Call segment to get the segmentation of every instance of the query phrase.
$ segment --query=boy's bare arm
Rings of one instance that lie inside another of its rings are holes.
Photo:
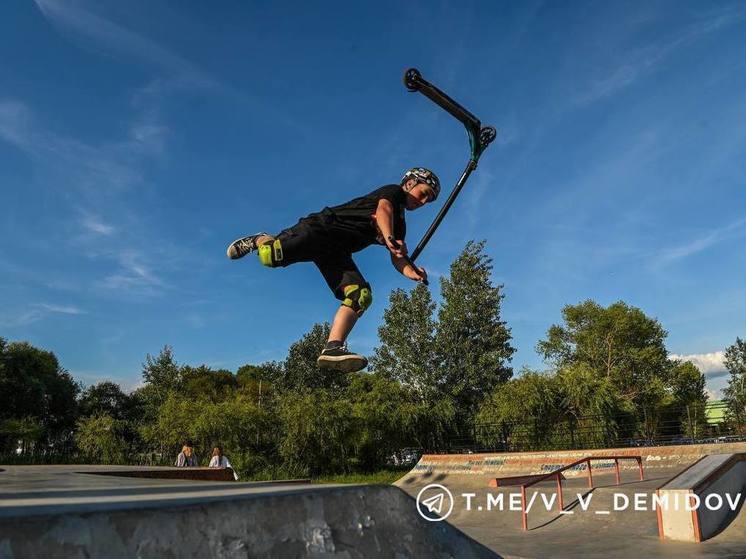
[[[379,229],[385,239],[393,235],[393,206],[390,201],[384,199],[380,199],[377,206],[376,215],[376,221]]]
[[[393,256],[400,257],[406,256],[407,252],[406,245],[403,241],[394,239],[393,234],[393,208],[392,203],[385,199],[380,199],[376,211],[376,221],[378,228],[382,235],[387,247]]]

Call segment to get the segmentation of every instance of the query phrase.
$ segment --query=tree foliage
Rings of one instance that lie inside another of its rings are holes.
[[[131,399],[115,382],[105,381],[84,389],[79,399],[80,415],[85,417],[97,415],[107,415],[118,420],[123,420],[128,419],[131,412]]]
[[[570,366],[585,365],[594,376],[608,379],[622,397],[641,408],[659,399],[662,386],[666,385],[670,366],[664,342],[667,334],[658,321],[648,317],[639,309],[620,301],[605,308],[594,301],[589,300],[577,305],[568,305],[563,308],[564,325],[553,325],[549,328],[546,339],[538,342],[537,352],[558,371]]]
[[[525,450],[540,448],[547,441],[552,431],[552,426],[558,419],[561,413],[559,387],[555,377],[524,369],[520,377],[511,380],[492,392],[482,405],[477,415],[477,423],[480,427],[477,434],[483,442],[496,444],[498,438],[519,439],[518,447]]]
[[[329,369],[323,369],[318,366],[317,359],[326,344],[330,331],[330,326],[327,322],[314,324],[309,332],[305,333],[302,338],[291,345],[277,381],[278,388],[293,391],[300,391],[320,389],[331,390],[337,392],[343,389],[347,383],[347,377]]]
[[[236,371],[178,363],[168,344],[156,356],[147,355],[141,369],[143,385],[129,395],[113,382],[102,382],[81,391],[53,354],[24,343],[0,342],[0,451],[32,454],[76,445],[78,455],[98,462],[172,464],[184,442],[191,441],[201,466],[207,465],[212,447],[220,444],[241,475],[262,478],[315,475],[381,468],[400,450],[413,446],[426,451],[453,451],[476,440],[492,449],[594,448],[625,440],[633,442],[662,435],[699,437],[705,431],[705,377],[692,363],[670,360],[665,346],[666,332],[658,321],[622,301],[604,307],[590,300],[562,309],[562,322],[551,326],[536,348],[549,365],[547,372],[525,369],[513,379],[511,331],[502,317],[503,291],[492,280],[493,265],[483,242],[469,242],[440,283],[440,299],[435,299],[428,288],[419,284],[409,291],[394,289],[385,309],[370,373],[343,374],[318,368],[316,360],[330,333],[328,323],[317,323],[292,344],[283,360],[243,365]],[[739,338],[726,351],[726,365],[732,375],[725,395],[733,418],[746,421],[746,343]]]
[[[44,440],[45,428],[40,419],[30,416],[25,417],[6,419],[0,422],[0,441],[5,441],[6,451],[9,450],[25,454],[34,450],[37,444]],[[13,449],[12,445],[17,445]]]
[[[469,423],[481,402],[498,386],[512,377],[512,369],[508,364],[515,350],[511,344],[511,333],[505,322],[501,319],[502,287],[491,283],[492,259],[484,252],[485,242],[469,242],[450,268],[450,277],[441,278],[442,305],[439,310],[435,339],[439,365],[442,369],[443,389],[453,396],[460,421]]]
[[[130,439],[126,422],[118,420],[107,414],[97,414],[89,417],[84,417],[78,420],[75,436],[75,442],[78,447],[89,460],[107,464],[121,464],[127,459],[130,449]]]
[[[413,394],[422,402],[430,402],[438,398],[444,381],[441,376],[442,370],[438,365],[435,341],[435,323],[433,316],[435,305],[427,287],[419,283],[410,293],[398,288],[391,293],[388,307],[384,310],[383,323],[378,330],[379,338],[381,343],[375,350],[375,354],[371,361],[372,367],[378,374],[398,382],[412,390]]]
[[[483,438],[502,436],[505,441],[511,424],[522,417],[524,433],[511,432],[514,447],[519,436],[523,447],[599,447],[625,437],[650,439],[664,435],[669,431],[680,434],[681,424],[695,436],[704,420],[704,407],[706,400],[704,375],[692,364],[670,360],[664,342],[667,333],[656,320],[648,317],[640,310],[620,301],[605,308],[591,300],[563,308],[564,325],[551,325],[545,339],[538,342],[537,351],[551,366],[550,372],[544,375],[528,372],[496,391],[480,410],[479,422],[500,421],[507,425],[500,434],[488,429]]]
[[[0,422],[26,418],[25,421],[32,422],[41,429],[31,440],[45,443],[48,448],[64,445],[71,436],[77,414],[77,397],[80,387],[66,370],[61,367],[54,353],[36,348],[25,342],[8,343],[0,337]],[[0,441],[0,446],[7,451],[15,447],[16,442],[6,428],[6,434]]]
[[[311,390],[299,392],[287,392],[280,401],[277,411],[282,427],[282,435],[279,446],[279,453],[290,472],[297,472],[303,475],[312,475],[327,471],[345,471],[349,466],[355,435],[351,403],[346,400],[339,400],[326,390]]]
[[[746,422],[746,341],[737,336],[735,343],[725,349],[725,355],[724,364],[730,375],[727,386],[724,391],[725,400],[727,404],[730,414],[740,423]]]
[[[408,293],[402,290],[392,292],[379,332],[380,345],[376,348],[372,366],[377,373],[397,381],[412,391],[417,407],[411,411],[417,419],[419,431],[412,436],[429,449],[442,448],[447,437],[459,435],[470,430],[479,406],[488,395],[513,375],[509,363],[514,350],[510,343],[511,334],[501,317],[502,287],[491,283],[492,261],[484,252],[484,243],[470,242],[450,267],[450,276],[441,279],[442,301],[435,318],[436,307],[427,288],[420,284]]]

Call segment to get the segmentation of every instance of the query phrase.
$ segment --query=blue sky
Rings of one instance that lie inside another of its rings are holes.
[[[308,213],[398,180],[405,169],[419,164],[433,168],[446,186],[456,182],[469,154],[463,127],[420,95],[408,94],[400,82],[404,69],[414,66],[500,133],[420,261],[436,281],[469,239],[485,239],[495,265],[494,282],[505,284],[504,316],[514,335],[514,367],[542,365],[533,349],[564,306],[591,298],[605,305],[621,299],[661,320],[673,355],[690,356],[706,371],[711,390],[723,388],[722,350],[746,333],[746,125],[746,6],[740,2],[376,2],[139,2],[38,0],[5,4],[0,27],[0,336],[53,350],[66,368],[87,385],[109,378],[130,389],[138,384],[143,358],[170,343],[179,362],[229,368],[284,357],[288,346],[316,322],[329,319],[337,306],[312,264],[270,271],[252,259],[230,262],[224,247],[236,237],[260,230],[279,231]],[[352,349],[371,353],[390,290],[411,285],[391,268],[383,248],[371,247],[355,258],[374,288],[375,302],[350,339]],[[409,245],[416,244],[438,208],[408,213]]]

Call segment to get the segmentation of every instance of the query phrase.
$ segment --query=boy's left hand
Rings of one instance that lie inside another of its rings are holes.
[[[413,266],[414,270],[407,270],[411,273],[406,275],[410,279],[424,283],[427,285],[428,281],[427,271],[424,268]]]

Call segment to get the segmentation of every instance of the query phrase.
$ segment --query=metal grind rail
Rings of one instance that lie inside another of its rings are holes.
[[[521,484],[522,522],[523,531],[528,531],[528,526],[526,504],[526,489],[532,486],[552,478],[556,479],[558,499],[558,512],[564,511],[564,506],[562,486],[562,472],[576,467],[583,463],[587,464],[588,482],[589,489],[594,488],[591,461],[607,461],[614,460],[616,480],[616,485],[621,484],[619,460],[635,460],[638,464],[640,476],[640,481],[644,481],[644,474],[641,456],[589,456],[572,463],[552,472],[537,477],[532,481]]]

